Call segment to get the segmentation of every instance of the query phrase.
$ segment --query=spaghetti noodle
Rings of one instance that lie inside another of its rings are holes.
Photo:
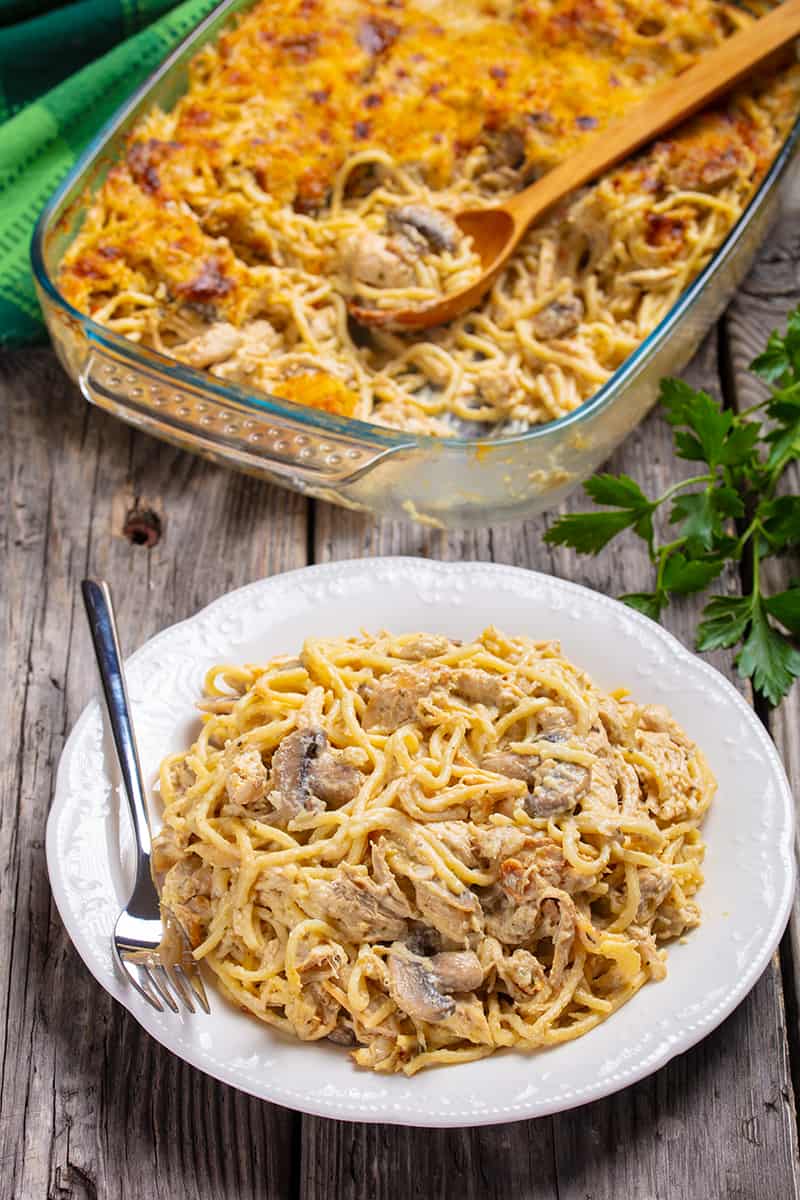
[[[800,72],[796,66],[757,81],[561,205],[532,229],[481,305],[448,325],[419,335],[355,329],[348,320],[347,299],[383,308],[413,308],[462,285],[478,272],[477,255],[449,218],[460,208],[485,206],[523,187],[751,17],[743,9],[714,0],[559,0],[372,3],[365,0],[262,0],[191,64],[189,90],[169,114],[154,108],[131,132],[126,160],[111,170],[61,268],[60,283],[67,300],[123,335],[229,381],[332,412],[423,433],[479,435],[501,427],[507,432],[565,415],[598,389],[658,322],[723,241],[773,158],[798,104]]]
[[[208,964],[226,993],[247,1012],[306,1041],[327,1038],[350,1047],[356,1064],[379,1071],[405,1071],[480,1058],[501,1047],[536,1048],[578,1038],[667,971],[662,944],[699,923],[693,895],[702,881],[700,824],[716,785],[701,753],[663,709],[637,704],[621,692],[604,694],[551,643],[507,636],[491,627],[470,644],[428,634],[307,641],[298,659],[277,658],[266,666],[215,667],[207,675],[203,730],[191,749],[164,760],[160,780],[165,825],[156,842],[156,868],[164,875],[162,897],[188,930],[196,958]]]

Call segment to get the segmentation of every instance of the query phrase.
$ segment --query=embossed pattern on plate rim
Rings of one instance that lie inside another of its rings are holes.
[[[447,563],[414,558],[386,557],[314,565],[261,580],[224,595],[193,616],[157,634],[127,659],[130,687],[144,759],[153,721],[142,722],[137,708],[148,702],[158,724],[175,703],[170,691],[154,685],[160,674],[189,699],[197,683],[187,667],[200,647],[218,659],[258,612],[266,628],[282,603],[303,595],[308,603],[321,604],[326,595],[346,596],[348,587],[411,585],[435,605],[469,603],[470,581],[512,593],[555,610],[569,607],[572,619],[589,621],[601,613],[610,631],[622,629],[640,645],[650,664],[681,664],[684,688],[698,688],[726,706],[728,719],[740,720],[740,736],[729,735],[725,743],[742,747],[746,741],[765,766],[765,794],[772,796],[773,818],[759,833],[759,864],[770,872],[762,923],[752,930],[744,950],[752,955],[736,978],[674,1011],[674,1022],[663,1020],[648,1035],[610,1055],[595,1079],[547,1088],[553,1070],[531,1070],[530,1088],[503,1104],[501,1087],[493,1086],[491,1095],[471,1093],[461,1085],[464,1066],[431,1073],[444,1080],[434,1099],[415,1095],[414,1079],[378,1077],[354,1070],[345,1089],[329,1083],[321,1070],[317,1087],[294,1088],[270,1076],[270,1048],[237,1061],[217,1057],[206,1034],[198,1045],[187,1038],[185,1023],[154,1013],[115,976],[106,934],[117,905],[105,840],[97,832],[111,805],[112,785],[105,769],[102,717],[96,699],[83,711],[63,749],[47,831],[47,862],[55,900],[70,937],[95,978],[161,1043],[208,1074],[264,1099],[314,1114],[342,1119],[436,1126],[491,1124],[545,1115],[601,1098],[648,1075],[711,1032],[748,993],[771,958],[788,918],[794,888],[793,803],[790,788],[774,745],[752,709],[728,681],[659,626],[628,607],[580,585],[521,568],[489,563]],[[314,1044],[291,1045],[293,1053],[315,1054]],[[511,1052],[502,1052],[482,1062],[500,1065]],[[557,1048],[541,1057],[548,1065]],[[399,1097],[391,1094],[405,1082]]]

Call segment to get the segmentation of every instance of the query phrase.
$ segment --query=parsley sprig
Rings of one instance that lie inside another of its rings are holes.
[[[790,314],[785,334],[772,332],[765,350],[749,368],[770,386],[768,398],[737,415],[704,393],[675,378],[662,380],[659,402],[673,429],[676,456],[698,464],[697,473],[672,485],[660,496],[650,499],[629,475],[598,474],[583,486],[592,500],[606,509],[566,515],[555,522],[546,535],[548,543],[569,546],[582,553],[596,554],[621,532],[630,528],[645,541],[656,573],[652,591],[620,596],[629,605],[657,620],[672,597],[705,590],[729,562],[749,564],[750,591],[740,596],[713,596],[706,604],[697,630],[696,647],[702,651],[741,646],[735,661],[740,675],[751,679],[756,692],[777,705],[800,674],[800,583],[769,597],[762,589],[763,559],[800,546],[800,496],[776,494],[787,466],[800,458],[800,307]],[[654,515],[662,509],[672,537],[658,541]]]

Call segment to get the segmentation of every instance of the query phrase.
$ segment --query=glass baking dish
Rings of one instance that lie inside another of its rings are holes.
[[[122,154],[130,127],[154,104],[168,109],[186,89],[188,60],[252,0],[226,0],[186,38],[97,136],[43,211],[33,236],[32,261],[39,296],[52,340],[62,362],[88,400],[149,433],[210,458],[335,503],[389,517],[408,518],[438,527],[467,527],[528,517],[552,506],[595,470],[643,417],[656,400],[659,378],[682,369],[743,278],[776,212],[779,184],[798,150],[800,123],[798,118],[760,187],[716,255],[646,340],[596,394],[567,416],[520,434],[487,440],[445,439],[405,433],[361,421],[331,415],[231,385],[136,344],[90,320],[63,299],[56,283],[58,263],[82,222],[89,197]]]

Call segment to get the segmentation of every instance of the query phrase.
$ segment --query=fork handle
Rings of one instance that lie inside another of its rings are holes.
[[[111,592],[108,583],[100,580],[87,579],[82,582],[82,592],[113,738],[137,842],[137,884],[144,875],[150,877],[151,832],[139,757],[131,716]]]

